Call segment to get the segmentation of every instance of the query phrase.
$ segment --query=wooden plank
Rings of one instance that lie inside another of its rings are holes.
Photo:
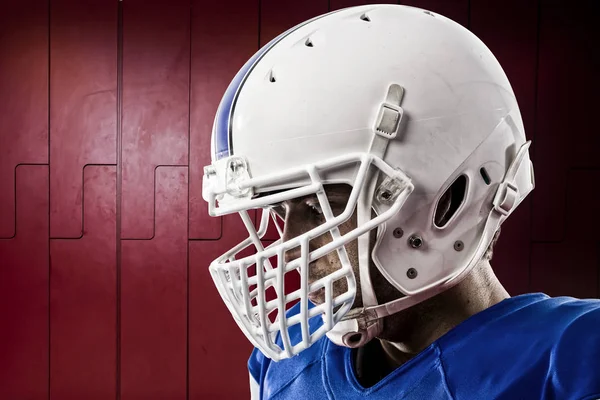
[[[154,236],[154,178],[155,168],[160,165],[188,165],[190,50],[190,3],[184,0],[165,2],[157,1],[131,0],[123,3],[123,26],[124,32],[123,57],[123,116],[122,151],[123,169],[122,192],[122,238],[149,239]]]
[[[24,2],[6,2],[0,15],[0,91],[0,137],[0,238],[9,238],[15,235],[15,167],[21,163],[48,163],[48,1],[35,0]]]
[[[51,304],[50,324],[51,328],[51,380],[52,396],[56,398],[69,398],[74,396],[79,398],[114,399],[116,395],[116,345],[117,341],[116,318],[117,297],[116,274],[116,166],[89,166],[84,169],[84,233],[82,239],[51,239],[50,250],[52,265]]]
[[[56,0],[51,2],[51,19],[50,48],[51,59],[50,82],[50,171],[51,237],[82,237],[82,223],[83,167],[88,164],[116,164],[116,61],[117,3],[100,0],[81,2],[73,0]]]
[[[536,169],[536,188],[533,194],[533,240],[538,241],[561,241],[565,239],[566,197],[569,170],[576,168],[600,169],[600,158],[597,153],[600,148],[600,136],[590,124],[590,119],[597,111],[595,95],[600,89],[600,78],[597,73],[600,57],[595,44],[590,38],[590,33],[597,30],[596,15],[600,14],[600,3],[594,0],[580,1],[575,8],[572,3],[564,0],[541,2],[540,23],[538,86],[537,132],[535,138],[534,160]]]
[[[0,399],[48,399],[49,361],[48,291],[49,287],[48,215],[49,199],[48,190],[49,182],[47,166],[19,166],[16,172],[17,227],[15,237],[8,240],[0,239],[0,327]]]
[[[177,400],[186,398],[187,320],[187,198],[188,176],[186,167],[159,167],[156,171],[156,231],[153,240],[122,240],[121,293],[121,399],[160,398]]]

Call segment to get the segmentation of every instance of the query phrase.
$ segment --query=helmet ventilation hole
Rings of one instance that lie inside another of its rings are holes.
[[[309,38],[308,37],[305,43],[306,46],[309,47],[314,47],[312,40]]]
[[[491,180],[487,171],[484,166],[480,170],[480,174],[482,177],[486,185],[490,185],[491,181]]]
[[[439,228],[444,228],[448,223],[456,214],[465,200],[467,188],[467,179],[465,175],[461,175],[454,181],[438,201],[434,216],[434,225]]]
[[[276,79],[273,71],[271,70],[269,74],[269,81],[273,83],[276,82]]]
[[[360,19],[364,21],[369,22],[371,21],[370,17],[365,13],[360,16]]]

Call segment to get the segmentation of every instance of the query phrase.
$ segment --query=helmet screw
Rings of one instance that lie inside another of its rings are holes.
[[[420,236],[416,235],[412,235],[408,240],[409,245],[413,248],[417,249],[423,246],[423,240]]]
[[[455,251],[462,251],[464,248],[464,244],[463,242],[459,240],[454,243],[454,247]]]
[[[396,238],[400,238],[402,237],[404,233],[402,229],[398,227],[393,230],[393,236]]]
[[[411,268],[407,270],[407,277],[410,279],[415,279],[417,277],[418,273],[416,269],[415,268]]]

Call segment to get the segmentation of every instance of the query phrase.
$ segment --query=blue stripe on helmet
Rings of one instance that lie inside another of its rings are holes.
[[[231,143],[230,139],[231,121],[231,117],[233,113],[233,104],[239,90],[247,74],[252,68],[261,56],[269,48],[265,46],[256,53],[246,63],[239,71],[231,82],[226,91],[218,108],[214,131],[215,149],[215,157],[217,160],[231,155]]]
[[[233,155],[232,136],[232,119],[236,101],[240,91],[248,75],[265,53],[273,47],[278,42],[290,33],[303,26],[315,20],[336,12],[341,10],[337,10],[326,14],[322,15],[306,21],[282,33],[260,49],[250,58],[238,72],[228,87],[224,95],[218,108],[213,132],[214,148],[215,153],[214,156],[216,160]]]
[[[233,111],[238,94],[249,73],[266,52],[276,43],[293,30],[294,28],[281,34],[257,51],[244,65],[238,72],[228,87],[225,93],[218,109],[214,134],[215,140],[215,157],[217,160],[232,155],[232,144],[231,136]]]

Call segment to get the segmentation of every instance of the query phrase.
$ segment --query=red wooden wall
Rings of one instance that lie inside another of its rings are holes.
[[[271,38],[290,26],[331,9],[366,3],[358,0],[231,0],[227,1],[59,0],[4,1],[0,15],[0,399],[239,399],[248,398],[246,362],[250,347],[222,304],[206,270],[209,262],[243,235],[238,218],[209,219],[201,195],[202,166],[208,163],[211,122],[223,90],[242,63]],[[512,81],[522,109],[528,136],[534,140],[533,152],[538,187],[505,226],[494,260],[498,275],[512,294],[534,291],[593,298],[600,295],[600,193],[600,138],[596,124],[599,57],[593,38],[600,9],[596,0],[409,0],[400,3],[423,7],[447,15],[475,32],[494,51]]]

